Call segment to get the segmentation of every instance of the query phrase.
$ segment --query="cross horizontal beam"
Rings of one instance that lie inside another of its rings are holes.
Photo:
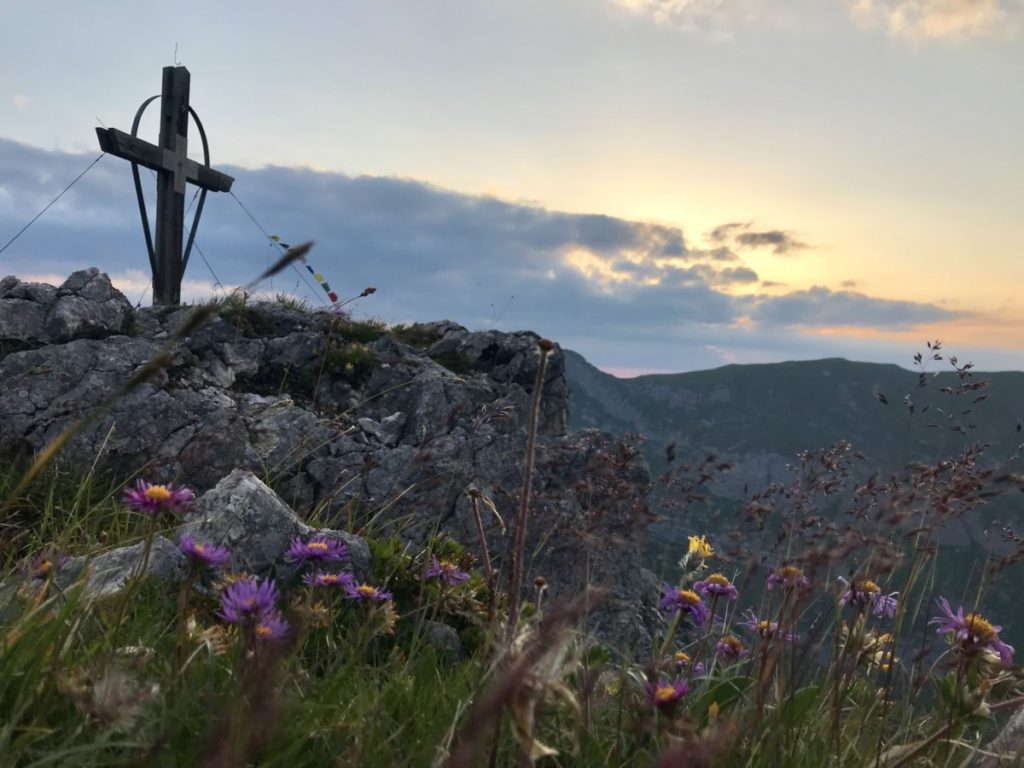
[[[101,149],[105,152],[128,160],[158,172],[180,173],[189,182],[201,188],[213,191],[226,192],[230,191],[234,178],[228,175],[207,167],[187,158],[182,161],[175,153],[116,129],[97,127],[96,131]]]

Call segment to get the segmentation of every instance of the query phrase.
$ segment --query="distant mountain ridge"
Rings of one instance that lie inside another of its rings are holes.
[[[707,486],[713,497],[738,502],[771,483],[788,479],[787,467],[801,451],[824,448],[845,439],[866,456],[865,471],[875,470],[884,478],[912,463],[928,463],[956,454],[975,442],[987,443],[986,457],[993,466],[1008,466],[1024,437],[1019,427],[1024,411],[1024,372],[974,373],[958,377],[947,360],[928,362],[924,388],[919,386],[919,374],[891,364],[860,363],[834,358],[813,361],[724,366],[713,370],[674,374],[654,374],[620,380],[597,369],[575,352],[566,350],[566,376],[571,388],[570,419],[573,429],[593,427],[619,432],[641,433],[646,439],[645,450],[655,475],[665,466],[665,448],[671,444],[680,462],[712,451],[735,463],[735,468]],[[665,535],[666,526],[656,526],[651,533]],[[977,541],[980,530],[971,530],[968,541]]]

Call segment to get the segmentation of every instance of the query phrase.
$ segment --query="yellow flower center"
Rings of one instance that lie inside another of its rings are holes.
[[[329,550],[329,546],[327,542],[318,541],[314,541],[307,544],[307,549],[320,553],[325,553]]]
[[[440,561],[439,565],[440,569],[444,571],[449,573],[453,572],[457,570],[457,566],[453,563],[449,561]]]
[[[677,594],[679,601],[689,605],[697,605],[701,603],[702,599],[695,591],[680,589]]]
[[[675,686],[667,685],[665,686],[660,686],[655,690],[654,699],[656,704],[661,705],[671,702],[676,696]]]
[[[978,614],[970,613],[965,618],[965,622],[971,634],[975,636],[982,642],[988,642],[992,640],[996,637],[997,633],[993,625]]]
[[[855,589],[860,592],[868,594],[877,594],[881,591],[879,586],[874,581],[867,579],[862,580],[855,581]]]
[[[271,627],[265,624],[261,624],[256,626],[255,631],[256,635],[260,637],[265,637],[271,634]]]
[[[706,581],[707,583],[722,587],[726,587],[730,586],[730,582],[728,578],[718,572],[707,577]]]
[[[39,563],[34,572],[37,577],[42,577],[49,574],[53,567],[53,563],[48,559],[45,559]]]
[[[730,635],[723,638],[722,642],[729,646],[732,649],[738,653],[743,647],[742,642],[735,635]]]
[[[340,579],[336,574],[324,574],[320,576],[320,580],[321,584],[326,585],[334,585],[338,583]]]
[[[197,554],[201,554],[205,553],[206,549],[205,545],[199,544],[194,544],[194,550]]]
[[[674,656],[675,661],[680,664],[688,664],[692,661],[690,655],[683,651],[677,651]]]
[[[363,584],[357,587],[357,592],[364,597],[369,598],[375,597],[377,593],[376,588],[372,586]]]
[[[159,503],[166,502],[170,500],[172,496],[171,492],[166,486],[160,485],[152,485],[146,489],[145,494],[147,500]]]
[[[779,572],[779,576],[788,584],[794,584],[803,578],[804,576],[802,569],[794,566],[784,566]]]
[[[705,535],[693,536],[688,537],[689,545],[688,550],[688,554],[692,556],[696,556],[702,559],[706,559],[712,557],[714,553],[712,546],[706,540]]]
[[[255,607],[257,600],[255,596],[252,596],[244,598],[243,602],[246,607],[251,608]]]

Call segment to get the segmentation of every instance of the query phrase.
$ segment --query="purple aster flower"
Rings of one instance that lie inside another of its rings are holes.
[[[808,588],[810,584],[802,569],[795,566],[787,565],[773,571],[769,576],[767,580],[767,586],[770,591],[776,586],[780,586],[784,589],[790,590],[798,588],[802,590]]]
[[[858,579],[851,582],[839,577],[846,587],[839,600],[841,605],[851,604],[860,607],[864,607],[870,605],[875,616],[880,617],[894,617],[898,604],[898,592],[884,594],[876,583],[869,579]]]
[[[346,598],[358,601],[385,601],[392,598],[392,594],[371,585],[352,582],[345,586]]]
[[[43,581],[60,571],[64,566],[68,560],[67,556],[48,551],[44,551],[37,554],[23,566],[24,572],[27,576],[35,580]]]
[[[674,682],[659,679],[657,683],[648,683],[645,688],[646,695],[650,703],[661,710],[671,710],[689,691],[688,683],[684,678]]]
[[[752,632],[758,634],[762,639],[767,640],[779,639],[785,642],[792,643],[797,639],[796,635],[783,631],[778,622],[765,619],[760,619],[752,610],[748,609],[745,614],[746,619],[739,624]]]
[[[322,536],[315,536],[304,544],[299,537],[293,539],[285,556],[289,561],[302,563],[308,561],[318,562],[323,561],[335,561],[349,558],[349,552],[347,547],[344,543]]]
[[[699,581],[694,584],[694,590],[706,598],[710,595],[717,597],[724,597],[731,600],[738,600],[738,591],[728,578],[719,573],[714,573],[703,580]]]
[[[280,639],[286,635],[289,629],[288,623],[282,619],[280,613],[275,610],[267,610],[259,615],[254,623],[253,632],[258,641],[271,641]]]
[[[876,617],[881,617],[894,618],[898,605],[898,600],[899,592],[893,592],[886,595],[881,593],[872,597],[873,612]]]
[[[121,502],[133,511],[155,515],[164,510],[169,510],[177,513],[182,511],[195,499],[192,491],[185,487],[176,487],[172,485],[151,484],[140,478],[136,483],[134,487],[126,488]]]
[[[224,564],[231,558],[228,548],[198,543],[191,536],[186,534],[181,537],[179,544],[180,548],[192,564],[199,566],[219,566]]]
[[[705,665],[701,662],[693,663],[690,655],[684,651],[677,651],[672,658],[677,670],[681,671],[690,668],[695,675],[702,675],[705,671]]]
[[[258,618],[268,612],[274,611],[278,596],[276,585],[268,579],[258,582],[252,579],[240,579],[226,588],[221,595],[221,610],[219,614],[224,621],[234,624],[244,623],[248,620]]]
[[[962,605],[954,615],[948,601],[944,598],[940,598],[937,602],[942,615],[929,619],[929,624],[938,624],[937,634],[951,634],[958,640],[965,651],[969,652],[984,649],[989,649],[998,654],[1003,667],[1013,666],[1014,648],[998,638],[1002,627],[992,624],[979,614],[973,613],[964,614]]]
[[[664,592],[663,597],[659,604],[660,609],[669,613],[684,610],[690,613],[696,625],[701,626],[709,617],[710,611],[703,601],[699,594],[691,590],[676,588],[664,582],[663,587]]]
[[[432,555],[432,564],[426,571],[423,576],[424,580],[437,579],[453,587],[470,579],[469,573],[460,569],[457,564],[450,561],[444,560],[439,561],[437,557]]]
[[[726,635],[715,644],[714,649],[716,656],[725,661],[730,662],[737,661],[749,655],[749,650],[745,647],[740,639],[733,635]]]
[[[316,587],[339,587],[344,588],[354,585],[354,578],[350,573],[344,572],[329,573],[323,572],[307,573],[303,578],[303,582],[308,585]]]

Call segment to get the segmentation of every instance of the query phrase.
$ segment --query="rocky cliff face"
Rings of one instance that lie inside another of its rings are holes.
[[[342,528],[351,520],[375,532],[398,533],[414,544],[442,531],[478,550],[468,491],[474,487],[493,500],[506,521],[513,519],[519,491],[529,405],[539,360],[534,333],[471,332],[448,321],[421,325],[395,333],[346,323],[323,312],[307,312],[272,303],[254,304],[231,302],[206,324],[172,347],[170,364],[92,423],[65,448],[60,460],[85,467],[93,464],[123,476],[142,471],[152,480],[183,482],[205,491],[236,469],[248,469],[273,486],[300,515],[315,514],[322,524]],[[555,348],[544,383],[529,546],[529,577],[544,576],[554,597],[576,594],[586,582],[608,587],[611,598],[591,619],[604,638],[643,653],[649,649],[656,591],[640,568],[639,547],[647,521],[648,468],[636,447],[597,429],[568,433],[568,392],[562,352]],[[0,284],[0,448],[4,455],[33,453],[94,408],[164,347],[192,310],[188,308],[133,309],[103,274],[94,269],[76,273],[58,288],[5,278]],[[485,518],[490,549],[500,563],[508,539],[493,516]]]

